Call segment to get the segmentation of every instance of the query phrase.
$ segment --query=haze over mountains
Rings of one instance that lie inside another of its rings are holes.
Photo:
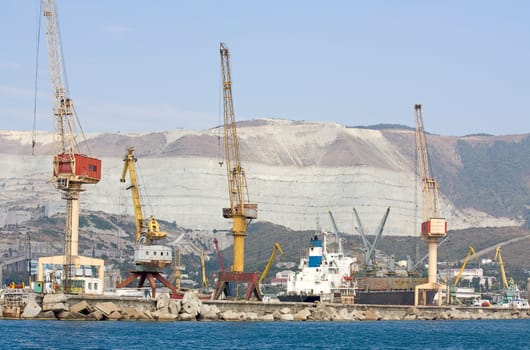
[[[374,232],[388,206],[392,208],[385,229],[385,235],[417,235],[420,218],[421,191],[416,176],[416,152],[413,129],[398,126],[350,127],[332,123],[298,122],[274,119],[261,119],[237,123],[242,165],[246,171],[251,202],[258,204],[258,221],[268,221],[300,231],[321,228],[332,229],[327,210],[332,211],[340,231],[354,233],[353,206],[357,208],[366,232]],[[102,159],[103,172],[100,184],[84,186],[88,190],[81,195],[81,209],[99,210],[110,213],[133,213],[130,195],[119,182],[127,146],[135,146],[145,212],[187,228],[228,229],[231,223],[222,217],[221,208],[228,206],[226,167],[220,166],[224,153],[222,147],[222,127],[199,132],[182,130],[147,133],[102,133],[87,135],[93,155]],[[433,172],[440,186],[442,214],[448,219],[450,230],[472,227],[517,226],[525,222],[530,195],[530,134],[500,136],[482,135],[451,137],[428,134],[427,139]],[[31,132],[0,131],[0,196],[4,210],[27,208],[50,204],[63,205],[59,194],[48,181],[51,177],[53,146],[51,133],[38,133],[35,155],[31,155]]]

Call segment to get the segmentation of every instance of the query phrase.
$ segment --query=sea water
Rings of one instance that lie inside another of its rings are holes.
[[[0,320],[1,340],[0,349],[152,349],[156,350],[177,349],[357,349],[530,349],[530,319],[520,320],[433,321],[313,322],[156,322],[134,321],[32,321]]]

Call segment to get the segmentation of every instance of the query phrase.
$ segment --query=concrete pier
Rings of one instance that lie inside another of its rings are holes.
[[[89,296],[54,294],[43,295],[33,294],[29,299],[21,318],[31,318],[91,320],[111,320],[196,321],[360,321],[399,320],[465,320],[530,318],[530,309],[520,309],[489,307],[433,306],[402,306],[319,303],[277,302],[200,300],[193,292],[185,293],[183,300],[170,299],[168,294],[162,294],[155,299],[149,298],[105,296]]]

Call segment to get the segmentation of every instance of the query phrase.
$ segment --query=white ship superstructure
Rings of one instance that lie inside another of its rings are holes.
[[[351,288],[351,277],[357,266],[355,258],[345,256],[341,248],[337,252],[331,253],[327,252],[326,235],[324,232],[322,241],[316,236],[310,240],[308,256],[301,259],[297,273],[291,276],[288,281],[286,295],[313,296],[323,297],[319,300],[333,298],[333,291],[343,288]]]

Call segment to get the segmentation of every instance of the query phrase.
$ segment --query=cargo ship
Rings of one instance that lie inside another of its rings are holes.
[[[278,295],[279,300],[285,302],[316,302],[314,301],[386,305],[414,305],[415,286],[427,282],[427,278],[406,276],[361,276],[356,258],[345,256],[341,249],[334,253],[327,252],[326,237],[324,233],[324,240],[319,239],[317,235],[309,241],[308,256],[301,259],[297,272],[288,279],[286,291]],[[436,291],[427,292],[427,304],[432,304]]]

